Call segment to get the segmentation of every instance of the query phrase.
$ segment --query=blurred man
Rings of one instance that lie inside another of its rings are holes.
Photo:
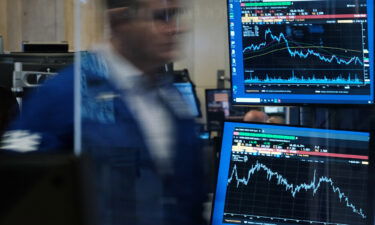
[[[177,35],[182,31],[177,19],[178,14],[181,10],[181,5],[179,0],[107,0],[109,9],[108,13],[111,30],[111,44],[118,54],[125,58],[145,74],[152,73],[161,66],[171,61],[178,56],[178,51],[177,44],[178,39]]]
[[[143,224],[202,224],[202,202],[204,197],[200,156],[201,156],[194,130],[194,124],[190,112],[178,92],[171,83],[171,78],[166,75],[157,75],[158,68],[171,61],[178,55],[177,36],[181,31],[176,20],[181,7],[179,0],[107,0],[108,14],[111,37],[107,42],[96,47],[94,51],[82,54],[81,71],[81,93],[82,145],[83,151],[93,159],[95,168],[93,172],[97,182],[96,189],[100,224],[128,224],[132,225]],[[49,152],[73,149],[73,67],[69,67],[54,79],[49,81],[29,100],[25,102],[23,116],[13,124],[10,130],[4,135],[2,149],[21,151],[30,151],[34,150]]]

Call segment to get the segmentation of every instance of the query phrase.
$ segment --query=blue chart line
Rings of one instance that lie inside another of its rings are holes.
[[[281,76],[277,77],[271,77],[267,74],[265,75],[265,79],[260,79],[256,76],[245,80],[246,85],[247,84],[262,84],[266,83],[275,84],[322,84],[329,85],[327,84],[336,85],[363,85],[365,81],[361,81],[356,74],[355,74],[353,78],[351,78],[351,74],[349,72],[349,75],[347,79],[340,75],[336,78],[332,79],[327,78],[326,76],[323,78],[316,78],[314,74],[310,79],[310,77],[306,78],[302,76],[303,77],[299,78],[294,75],[294,71],[293,70],[293,74],[290,78],[286,79],[282,79]]]
[[[311,49],[307,49],[306,53],[305,53],[301,50],[292,50],[289,44],[289,42],[283,33],[280,33],[279,36],[273,35],[271,30],[272,29],[268,28],[265,33],[265,38],[266,40],[268,35],[269,35],[273,41],[278,41],[276,42],[281,43],[283,40],[285,43],[288,51],[291,57],[295,57],[297,56],[305,59],[312,55],[317,57],[322,61],[330,63],[336,61],[336,63],[340,65],[343,64],[348,65],[354,63],[352,64],[358,65],[356,64],[363,65],[363,63],[360,58],[359,58],[355,56],[352,57],[348,60],[341,58],[340,58],[335,55],[330,56],[332,57],[326,57],[315,51]],[[253,44],[247,47],[243,50],[244,54],[247,51],[257,51],[266,46],[268,42],[264,42],[257,45]]]
[[[345,194],[345,193],[341,191],[339,187],[336,187],[332,179],[327,177],[323,176],[317,179],[316,174],[316,170],[314,170],[314,176],[313,180],[309,183],[304,183],[297,185],[289,183],[287,179],[286,179],[281,175],[277,172],[274,172],[265,165],[257,161],[255,165],[253,165],[249,171],[247,177],[239,178],[237,171],[237,167],[238,166],[234,165],[230,178],[228,180],[228,184],[232,182],[233,178],[237,183],[237,189],[240,184],[248,185],[251,180],[251,176],[263,169],[267,174],[267,178],[270,182],[273,177],[275,177],[278,183],[276,184],[285,186],[285,191],[290,191],[294,199],[297,193],[303,190],[307,191],[312,190],[314,196],[323,182],[324,183],[328,183],[331,187],[333,192],[338,194],[340,201],[344,200],[347,207],[351,208],[353,212],[359,215],[365,220],[366,216],[361,208],[357,209],[356,206],[349,202],[349,198]]]

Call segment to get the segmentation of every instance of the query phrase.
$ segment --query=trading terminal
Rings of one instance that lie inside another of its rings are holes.
[[[39,224],[105,225],[184,224],[234,225],[239,224],[264,225],[370,225],[374,224],[374,129],[375,125],[374,28],[374,0],[201,0],[197,1],[159,0],[114,0],[12,1],[0,0],[0,173],[3,180],[0,190],[0,225]]]

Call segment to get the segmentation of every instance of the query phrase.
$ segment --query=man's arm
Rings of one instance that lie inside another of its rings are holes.
[[[72,150],[73,143],[73,67],[71,66],[64,70],[56,77],[48,81],[41,87],[28,96],[23,103],[21,114],[15,121],[11,122],[10,126],[3,136],[1,143],[1,149],[21,152],[42,151],[50,151]]]

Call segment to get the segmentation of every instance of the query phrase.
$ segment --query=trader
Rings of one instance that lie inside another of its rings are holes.
[[[97,46],[95,50],[81,54],[81,110],[82,131],[81,140],[83,152],[93,158],[98,206],[98,216],[100,224],[107,225],[128,224],[133,225],[142,224],[180,224],[203,224],[202,213],[202,203],[204,199],[202,176],[201,154],[195,132],[195,126],[189,110],[176,89],[171,85],[171,77],[165,74],[158,75],[158,69],[178,56],[178,36],[182,31],[178,25],[177,18],[181,8],[180,0],[107,0],[107,14],[109,19],[110,37],[106,43]],[[74,131],[73,106],[73,95],[74,65],[62,71],[55,79],[47,81],[34,96],[25,102],[21,118],[14,122],[3,138],[1,149],[29,152],[35,150],[42,152],[59,152],[73,148]]]

